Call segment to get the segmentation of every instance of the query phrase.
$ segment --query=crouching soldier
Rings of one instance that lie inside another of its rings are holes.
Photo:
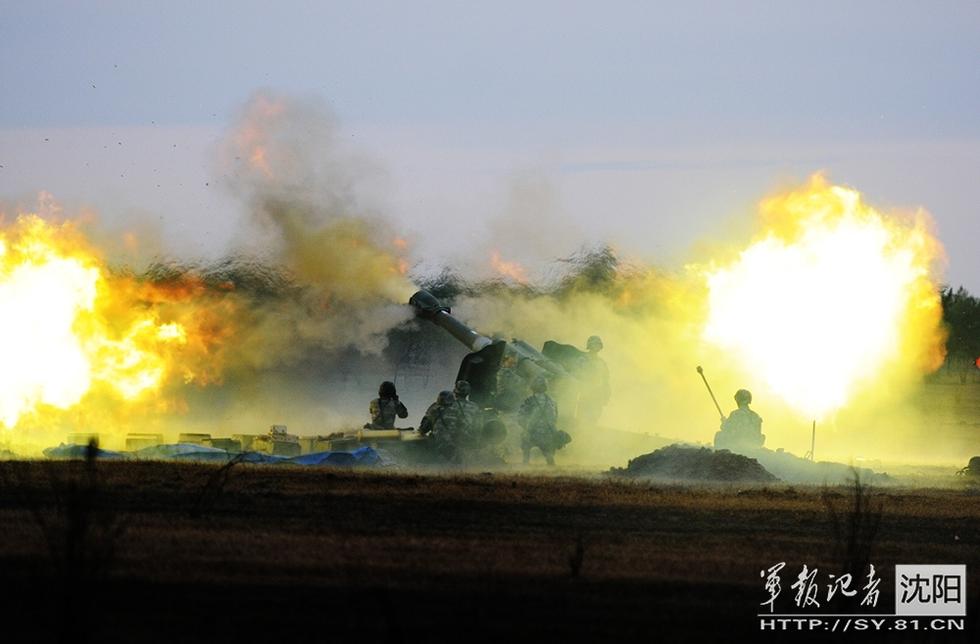
[[[371,422],[365,425],[364,429],[394,429],[396,416],[403,419],[407,417],[408,411],[404,404],[399,401],[394,383],[386,380],[379,385],[378,397],[370,402],[369,411],[371,418]]]
[[[441,391],[436,400],[427,410],[420,424],[419,432],[424,435],[428,435],[436,452],[451,463],[459,464],[462,460],[462,454],[461,450],[467,440],[467,422],[462,405],[458,404],[453,391]]]
[[[538,376],[531,384],[532,395],[524,400],[517,414],[518,423],[522,427],[521,444],[523,455],[523,463],[528,464],[530,457],[530,452],[533,447],[539,448],[545,457],[548,465],[554,465],[554,453],[572,440],[567,433],[557,428],[558,411],[556,403],[547,393],[547,382],[544,377]]]

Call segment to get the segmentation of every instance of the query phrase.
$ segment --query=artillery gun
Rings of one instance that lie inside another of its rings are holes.
[[[515,338],[508,340],[488,337],[471,328],[452,315],[450,308],[441,304],[437,298],[427,291],[421,290],[412,295],[409,301],[417,316],[442,328],[471,351],[462,360],[456,379],[468,381],[472,388],[470,398],[486,410],[501,413],[514,412],[528,393],[528,384],[538,377],[543,377],[549,381],[549,390],[556,399],[561,415],[568,421],[574,416],[578,394],[578,377],[576,371],[585,359],[586,354],[573,346],[547,341],[540,352],[525,341]]]

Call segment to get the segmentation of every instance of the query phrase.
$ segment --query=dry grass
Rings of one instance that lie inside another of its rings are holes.
[[[44,479],[39,479],[36,469],[3,468],[0,472],[4,495],[29,512],[35,528],[40,534],[47,551],[47,561],[52,569],[50,588],[60,616],[58,636],[59,641],[89,642],[94,614],[104,581],[116,559],[118,545],[128,526],[113,506],[112,500],[105,493],[97,457],[98,447],[94,439],[87,447],[84,461],[58,464],[49,462],[36,464],[43,471]]]
[[[277,629],[300,629],[311,614],[332,615],[343,633],[365,628],[385,638],[395,631],[407,637],[457,624],[480,625],[488,634],[507,635],[508,625],[537,631],[547,625],[572,634],[606,638],[655,628],[670,630],[666,618],[710,637],[712,623],[744,626],[763,597],[758,571],[780,560],[841,572],[842,556],[830,525],[825,491],[818,488],[775,486],[669,486],[560,476],[365,474],[305,468],[234,465],[235,477],[225,477],[216,466],[157,463],[100,463],[100,490],[128,529],[118,542],[112,576],[123,599],[118,608],[108,603],[115,635],[101,631],[100,639],[126,639],[125,634],[163,641],[169,619],[195,623],[217,619],[230,636],[239,631],[231,616],[265,614],[271,600],[282,611]],[[875,493],[883,503],[871,557],[882,570],[897,563],[938,562],[980,564],[980,498],[961,490],[888,490]],[[27,490],[0,496],[0,566],[29,588],[47,549],[21,499],[45,487],[42,463],[7,463]],[[202,494],[202,480],[215,480],[219,500],[200,513],[187,512]],[[152,596],[193,598],[139,605],[144,586]],[[390,606],[384,620],[375,611],[377,602]],[[696,618],[700,610],[717,616],[711,623]],[[969,594],[980,597],[980,589],[971,577]],[[21,610],[35,610],[25,598]]]

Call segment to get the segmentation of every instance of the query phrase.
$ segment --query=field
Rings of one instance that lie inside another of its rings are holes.
[[[269,635],[292,641],[442,641],[464,637],[553,640],[655,641],[668,634],[687,640],[711,641],[723,636],[782,639],[786,634],[759,633],[760,605],[767,597],[759,571],[786,561],[785,595],[803,563],[839,575],[848,560],[865,556],[882,574],[880,606],[893,607],[891,567],[897,563],[966,563],[971,571],[980,569],[980,497],[975,488],[860,490],[869,510],[854,512],[855,488],[687,486],[618,481],[601,477],[496,473],[445,475],[398,473],[359,473],[267,466],[213,466],[164,463],[4,462],[0,500],[0,549],[5,633],[22,633],[13,641],[246,641]],[[962,638],[976,640],[980,579],[975,572],[967,581],[971,609]],[[911,641],[946,641],[949,634],[905,633]],[[862,534],[860,526],[873,526],[880,509],[877,532]]]

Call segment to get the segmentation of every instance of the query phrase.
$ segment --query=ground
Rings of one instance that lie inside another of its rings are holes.
[[[248,641],[273,634],[279,641],[447,641],[469,636],[502,640],[657,641],[667,635],[693,641],[749,638],[782,642],[786,635],[759,632],[760,605],[767,597],[759,571],[785,560],[785,594],[802,564],[839,574],[846,560],[848,521],[882,515],[876,534],[868,538],[870,560],[883,575],[881,605],[894,606],[892,570],[895,563],[966,563],[970,604],[963,641],[976,640],[980,604],[980,493],[954,478],[950,489],[871,489],[868,513],[852,513],[853,488],[793,487],[781,484],[683,486],[591,476],[500,472],[462,474],[360,473],[277,466],[217,466],[163,463],[97,463],[89,473],[85,463],[4,462],[0,498],[0,559],[5,633],[19,633],[13,641],[50,641],[62,636],[73,641]],[[947,641],[947,634],[903,633],[909,641]],[[842,520],[842,533],[835,535],[831,507]]]

